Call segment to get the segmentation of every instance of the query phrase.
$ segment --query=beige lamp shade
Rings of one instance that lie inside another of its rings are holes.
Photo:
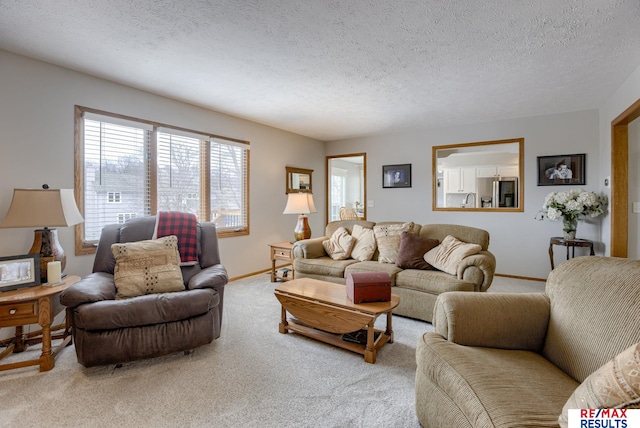
[[[283,214],[306,214],[313,213],[317,212],[314,204],[313,197],[312,193],[289,193],[286,206],[284,210]]]
[[[39,254],[40,274],[40,280],[44,283],[48,282],[48,271],[50,262],[60,262],[60,266],[50,266],[59,273],[55,276],[59,278],[66,265],[66,256],[62,247],[59,242],[56,227],[66,227],[80,223],[84,221],[77,207],[72,189],[14,189],[13,198],[7,214],[0,224],[0,228],[39,228],[34,231],[34,242],[28,254]]]
[[[289,193],[286,206],[284,210],[283,214],[298,214],[298,221],[294,230],[294,237],[296,241],[304,239],[309,239],[311,236],[311,230],[308,224],[308,218],[306,214],[315,213],[316,209],[314,203],[312,193]]]
[[[13,198],[6,216],[0,224],[0,228],[64,227],[66,227],[83,222],[83,218],[78,209],[75,201],[73,189],[14,189]]]

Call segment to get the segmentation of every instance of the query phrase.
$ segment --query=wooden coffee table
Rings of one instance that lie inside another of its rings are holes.
[[[345,349],[362,354],[367,363],[375,363],[377,352],[386,342],[393,343],[392,315],[391,311],[399,304],[399,297],[392,293],[390,302],[380,302],[355,304],[347,297],[345,285],[307,278],[292,280],[278,285],[275,289],[274,293],[282,305],[281,320],[279,327],[279,332],[285,334],[290,331]],[[367,341],[365,345],[346,341],[342,339],[342,334],[354,332],[365,328],[367,332]],[[382,314],[386,314],[387,325],[385,331],[374,329],[374,321]],[[288,312],[297,319],[287,319],[287,311]],[[380,333],[376,340],[375,333]]]

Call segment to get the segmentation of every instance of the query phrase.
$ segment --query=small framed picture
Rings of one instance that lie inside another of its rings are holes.
[[[411,188],[411,164],[399,164],[397,165],[383,165],[383,188]]]
[[[538,186],[561,185],[585,185],[586,169],[585,164],[586,154],[569,154],[565,155],[537,156]]]
[[[40,266],[39,262],[40,256],[39,254],[24,255],[5,257],[0,257],[0,291],[12,290],[16,289],[40,284]]]

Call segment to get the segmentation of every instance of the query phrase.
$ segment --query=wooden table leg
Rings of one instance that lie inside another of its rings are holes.
[[[288,323],[286,314],[286,310],[283,305],[281,308],[281,321],[279,325],[279,332],[283,334],[289,333],[288,332]]]
[[[551,270],[555,269],[554,268],[554,263],[553,248],[553,244],[551,243],[548,250],[550,261],[551,266]]]
[[[23,326],[16,326],[15,329],[15,335],[13,341],[14,346],[14,350],[13,352],[17,353],[25,351],[26,347],[24,334],[23,331]]]
[[[365,362],[373,364],[376,362],[376,352],[374,340],[374,321],[372,320],[367,327],[367,341],[366,348],[364,354]]]
[[[385,334],[389,337],[388,341],[389,343],[393,343],[394,341],[392,325],[392,312],[390,311],[386,313],[387,321],[387,325]]]
[[[39,298],[39,323],[42,329],[42,350],[40,358],[40,371],[47,371],[52,369],[55,364],[54,356],[52,352],[51,339],[51,300],[49,297]]]

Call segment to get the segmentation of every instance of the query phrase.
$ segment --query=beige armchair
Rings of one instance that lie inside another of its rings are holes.
[[[640,330],[637,324],[640,314],[640,261],[624,259],[586,256],[566,261],[552,271],[547,281],[545,294],[504,294],[448,292],[439,296],[433,313],[435,332],[426,333],[419,341],[416,353],[416,412],[422,427],[509,427],[520,426],[557,427],[565,403],[581,402],[591,407],[598,407],[597,403],[577,399],[582,387],[599,397],[606,396],[608,391],[597,391],[601,376],[607,376],[607,362],[640,341]],[[606,406],[627,407],[629,403],[615,402],[615,396]],[[635,384],[636,408],[639,390]]]

